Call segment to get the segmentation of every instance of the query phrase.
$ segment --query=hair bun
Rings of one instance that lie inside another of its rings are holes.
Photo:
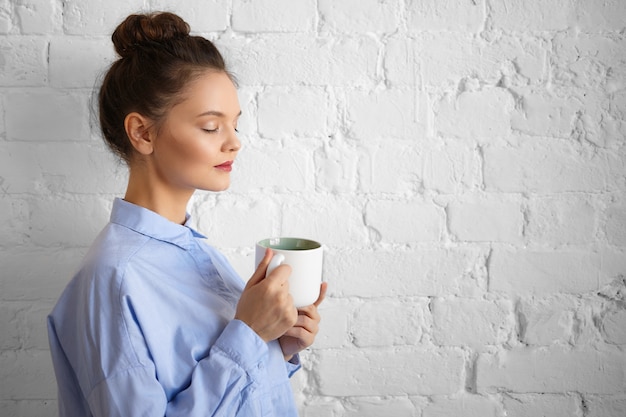
[[[115,30],[112,36],[112,40],[116,51],[121,57],[127,57],[133,54],[138,47],[156,43],[163,43],[173,39],[188,36],[190,31],[189,25],[181,18],[173,13],[165,12],[159,12],[148,14],[134,14],[127,17]]]

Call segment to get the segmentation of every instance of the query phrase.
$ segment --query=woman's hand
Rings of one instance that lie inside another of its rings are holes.
[[[294,306],[293,299],[289,292],[289,286],[288,279],[291,273],[291,267],[283,264],[277,267],[269,276],[265,277],[267,267],[273,255],[272,251],[268,249],[254,274],[250,279],[244,289],[237,306],[235,318],[244,322],[266,342],[277,339],[295,325],[299,319],[298,312]]]
[[[298,309],[298,315],[296,323],[279,338],[279,342],[281,346],[285,360],[290,360],[296,354],[312,345],[319,329],[319,323],[321,319],[317,307],[324,300],[328,284],[324,282],[321,285],[320,294],[317,300],[314,304]]]

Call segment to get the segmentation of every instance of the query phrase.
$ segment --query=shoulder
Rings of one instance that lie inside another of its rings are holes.
[[[82,262],[79,273],[93,273],[97,275],[103,272],[114,272],[118,275],[122,275],[129,262],[138,255],[142,250],[152,239],[144,235],[137,233],[130,229],[110,222],[100,233],[96,238]]]

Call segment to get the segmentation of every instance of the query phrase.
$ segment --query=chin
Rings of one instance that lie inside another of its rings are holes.
[[[228,183],[224,184],[213,184],[205,186],[198,187],[198,189],[206,191],[215,192],[220,192],[225,191],[229,188],[230,184],[231,183]]]

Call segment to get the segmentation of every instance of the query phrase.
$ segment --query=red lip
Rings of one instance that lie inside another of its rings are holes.
[[[226,172],[230,172],[232,169],[232,167],[233,161],[227,161],[219,165],[215,166],[215,168]]]

